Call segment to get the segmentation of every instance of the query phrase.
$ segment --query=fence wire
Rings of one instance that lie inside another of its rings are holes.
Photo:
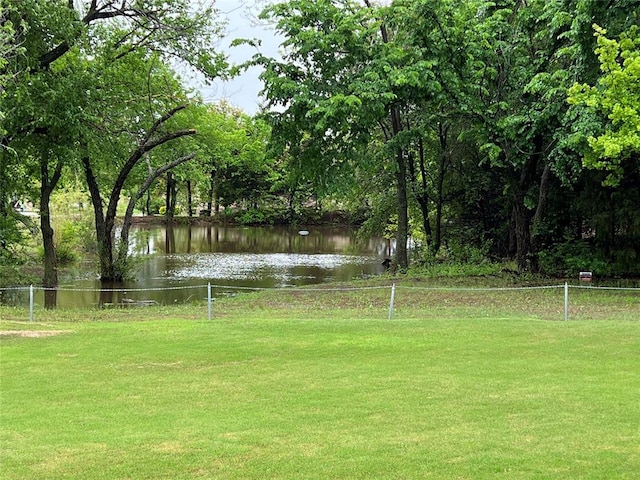
[[[375,290],[392,288],[392,285],[353,287],[328,287],[324,288],[283,286],[277,287],[257,287],[211,284],[164,287],[130,288],[96,288],[60,287],[20,286],[0,287],[0,291],[22,291],[27,292],[31,290],[38,291],[73,292],[120,292],[124,293],[133,292],[143,292],[197,289],[205,289],[209,287],[215,289],[261,291],[278,290],[312,292]],[[488,291],[513,291],[558,289],[565,288],[565,284],[534,286],[506,287],[434,287],[412,286],[396,284],[396,288],[402,289],[436,291],[477,291],[481,292]],[[575,285],[569,284],[568,289],[635,291],[640,292],[640,287],[618,287]]]
[[[4,292],[29,292],[29,319],[33,322],[35,306],[34,296],[37,291],[54,293],[65,292],[86,292],[109,296],[116,293],[122,294],[122,298],[116,298],[106,302],[100,299],[99,306],[128,306],[158,304],[168,304],[162,301],[158,302],[154,300],[134,300],[125,296],[135,293],[187,290],[206,290],[206,295],[208,318],[212,319],[212,290],[228,291],[271,291],[294,292],[347,292],[371,290],[390,290],[390,298],[388,319],[391,320],[394,312],[394,305],[396,290],[401,289],[405,291],[456,292],[508,292],[564,289],[564,319],[569,320],[569,289],[598,291],[640,292],[640,288],[634,287],[618,287],[587,285],[570,285],[566,283],[558,284],[531,286],[497,287],[461,287],[439,286],[422,286],[397,284],[375,286],[325,287],[258,287],[210,284],[137,288],[97,288],[59,287],[52,288],[36,286],[20,286],[0,288],[0,295]],[[92,308],[90,305],[76,308]],[[190,295],[187,302],[195,295]],[[640,310],[637,318],[640,320]]]

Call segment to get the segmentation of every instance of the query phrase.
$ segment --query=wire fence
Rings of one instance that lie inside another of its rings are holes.
[[[632,287],[617,287],[586,285],[576,285],[567,283],[551,285],[503,287],[460,287],[407,285],[394,283],[380,286],[338,287],[323,286],[309,287],[258,287],[208,284],[138,288],[93,288],[71,287],[46,288],[37,286],[0,288],[0,302],[6,303],[7,298],[11,298],[14,305],[23,305],[28,301],[29,311],[29,321],[35,321],[36,310],[42,308],[53,308],[58,306],[58,295],[62,293],[77,294],[87,294],[88,306],[101,308],[118,307],[130,307],[177,303],[169,301],[171,297],[166,295],[167,292],[193,292],[186,299],[185,303],[196,300],[207,303],[207,318],[211,321],[213,313],[213,303],[215,298],[245,291],[262,291],[277,290],[288,293],[297,292],[309,293],[320,292],[349,292],[375,290],[388,292],[388,320],[392,320],[398,304],[397,290],[402,290],[417,295],[430,293],[455,295],[464,293],[473,294],[481,294],[506,292],[563,291],[563,304],[561,310],[558,305],[553,305],[554,309],[563,312],[563,320],[570,320],[570,290],[613,292],[625,292],[637,300],[629,306],[632,315],[640,321],[640,288]],[[149,299],[149,292],[160,295],[159,299]]]

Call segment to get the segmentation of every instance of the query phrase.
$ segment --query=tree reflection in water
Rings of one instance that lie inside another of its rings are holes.
[[[134,279],[117,284],[102,285],[97,279],[97,266],[91,265],[78,272],[78,276],[62,284],[60,290],[47,293],[47,299],[39,298],[38,302],[46,301],[48,307],[134,306],[152,303],[166,304],[205,300],[209,282],[214,296],[238,292],[237,288],[273,288],[309,285],[332,281],[347,281],[384,272],[383,259],[393,256],[393,244],[380,237],[358,242],[355,230],[347,227],[304,227],[309,235],[299,235],[300,227],[239,227],[207,225],[200,226],[174,225],[170,227],[141,225],[132,227],[130,251],[136,267]],[[18,303],[26,301],[20,295]],[[41,290],[36,295],[44,295]]]

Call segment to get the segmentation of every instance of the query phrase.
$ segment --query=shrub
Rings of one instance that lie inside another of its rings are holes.
[[[411,268],[412,272],[428,276],[468,276],[489,275],[498,274],[504,265],[490,261],[488,253],[490,247],[489,243],[480,247],[465,243],[450,242],[447,246],[443,246],[435,257],[427,248],[423,249],[418,246],[416,252],[419,256]]]
[[[263,209],[249,209],[244,211],[239,212],[235,219],[236,222],[243,225],[271,225],[274,223],[275,219],[273,212],[267,211]]]
[[[539,253],[539,263],[541,271],[545,274],[558,277],[558,276],[577,277],[580,271],[591,271],[601,276],[612,276],[615,270],[615,266],[604,258],[592,247],[588,241],[580,240],[573,240],[557,244]]]
[[[54,227],[54,240],[57,258],[60,265],[67,265],[75,262],[79,260],[83,254],[93,250],[95,243],[91,223],[91,219],[87,217],[83,218],[66,219],[58,222]]]

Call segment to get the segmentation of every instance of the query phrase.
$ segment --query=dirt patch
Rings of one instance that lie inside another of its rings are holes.
[[[65,330],[2,330],[0,333],[0,337],[5,336],[14,336],[34,338],[40,338],[54,336],[67,333],[71,333],[71,331]]]

